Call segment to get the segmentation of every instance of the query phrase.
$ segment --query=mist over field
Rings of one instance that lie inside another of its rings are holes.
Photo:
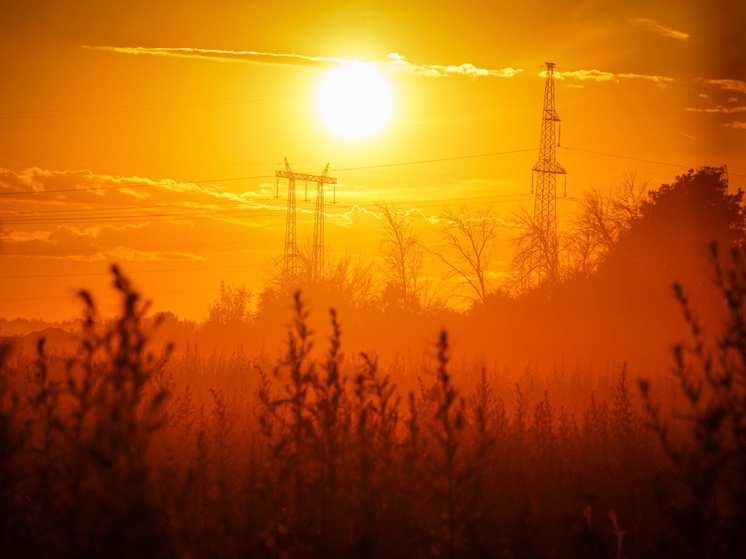
[[[122,305],[117,316],[101,316],[89,291],[79,292],[81,319],[60,324],[5,319],[0,392],[3,556],[131,556],[394,557],[428,556],[737,557],[743,552],[745,450],[743,446],[746,263],[742,249],[746,224],[741,191],[730,195],[722,168],[701,168],[653,190],[630,180],[614,199],[588,192],[572,229],[562,235],[555,276],[536,286],[526,286],[517,262],[511,283],[479,291],[478,268],[462,276],[469,304],[455,311],[412,274],[408,263],[425,255],[404,214],[382,205],[390,219],[380,231],[382,252],[406,249],[404,260],[389,259],[381,271],[354,259],[328,266],[335,273],[268,284],[259,294],[224,281],[203,322],[182,321],[169,312],[153,312],[122,269],[112,267],[113,288]],[[443,226],[450,239],[489,238],[490,208],[477,215],[453,212]],[[453,223],[472,224],[454,234]]]
[[[735,0],[642,1],[561,3],[422,0],[319,2],[27,0],[0,4],[0,335],[0,559],[71,558],[474,559],[741,559],[746,556],[746,120],[746,4]]]

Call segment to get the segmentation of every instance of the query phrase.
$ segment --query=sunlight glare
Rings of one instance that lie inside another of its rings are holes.
[[[322,121],[329,129],[343,137],[351,139],[368,137],[382,129],[389,120],[393,106],[393,92],[386,78],[372,64],[354,63],[327,71],[321,81],[317,91],[317,109]]]

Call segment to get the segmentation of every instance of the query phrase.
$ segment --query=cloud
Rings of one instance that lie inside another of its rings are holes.
[[[700,108],[686,107],[685,110],[689,112],[716,113],[735,113],[746,112],[746,106],[727,107],[720,106],[712,108]]]
[[[97,251],[91,254],[75,253],[64,255],[33,255],[37,258],[41,257],[56,260],[67,260],[79,262],[152,262],[175,261],[207,261],[204,257],[190,253],[174,251],[151,251],[139,250],[127,247],[118,246],[113,248],[105,249]]]
[[[20,231],[13,228],[8,228],[0,234],[0,241],[13,243],[20,242],[27,242],[40,241],[45,242],[49,241],[51,233],[50,231]]]
[[[582,81],[610,81],[614,79],[614,74],[609,72],[601,71],[593,69],[593,70],[556,71],[554,71],[554,77],[559,80],[574,79]],[[546,71],[542,71],[538,76],[546,77]]]
[[[639,26],[659,34],[663,36],[679,40],[687,40],[690,36],[689,34],[663,25],[655,20],[648,18],[636,18],[629,21],[634,25]]]
[[[593,69],[589,70],[582,70],[561,71],[554,71],[555,79],[564,80],[592,81],[599,82],[618,82],[625,79],[651,81],[662,85],[674,82],[673,78],[662,76],[632,73],[615,73]],[[539,73],[539,77],[546,77],[546,70]]]
[[[631,73],[621,73],[616,75],[617,77],[623,79],[636,79],[653,81],[653,82],[661,84],[672,83],[674,79],[666,76],[650,75]]]
[[[422,218],[423,220],[432,224],[438,223],[442,220],[438,216],[432,215],[428,216],[421,210],[417,208],[412,208],[405,212],[406,217],[410,217],[414,215],[414,216]]]
[[[215,49],[185,48],[114,47],[108,46],[83,46],[87,49],[134,55],[145,55],[180,58],[216,60],[216,61],[258,64],[293,65],[323,67],[360,63],[361,61],[335,57],[310,56],[291,53],[274,53],[255,51],[235,51]],[[370,63],[384,70],[420,76],[435,77],[462,76],[473,77],[492,77],[511,78],[524,70],[511,68],[495,69],[481,68],[469,63],[457,65],[413,64],[397,53],[391,53],[382,61],[374,61]]]
[[[19,258],[42,258],[46,260],[87,262],[126,261],[203,260],[209,255],[221,254],[213,239],[244,239],[249,234],[253,239],[262,231],[284,222],[285,201],[274,201],[274,196],[259,197],[246,194],[248,190],[267,191],[261,184],[265,178],[236,189],[211,182],[199,183],[106,175],[85,171],[39,169],[13,170],[0,168],[0,242],[4,255]],[[145,200],[141,193],[150,194]]]
[[[729,122],[724,124],[724,126],[736,129],[741,129],[746,130],[746,122],[742,121],[732,121],[734,122]]]
[[[746,93],[746,81],[737,80],[729,79],[706,79],[705,83],[719,86],[722,90],[739,92],[742,93]]]
[[[71,171],[53,171],[36,168],[17,171],[0,168],[0,217],[11,214],[15,217],[23,216],[27,218],[50,219],[48,206],[62,206],[72,215],[80,211],[80,219],[90,219],[86,212],[99,212],[109,211],[137,215],[140,221],[152,214],[162,219],[173,213],[175,218],[200,211],[231,210],[284,210],[283,204],[269,204],[259,200],[274,198],[274,189],[258,183],[258,192],[247,190],[234,192],[217,181],[192,182],[164,179],[157,181],[136,176],[128,177],[97,174],[87,170]]]
[[[278,64],[283,65],[287,64],[304,65],[328,65],[341,64],[349,61],[342,58],[311,56],[302,55],[291,53],[272,53],[248,50],[244,51],[236,51],[217,49],[157,47],[123,47],[101,46],[82,46],[86,49],[113,52],[122,54],[155,56],[181,58],[216,60],[216,61],[261,64]]]
[[[349,228],[355,225],[366,225],[369,227],[378,227],[382,214],[371,211],[364,207],[355,204],[348,210],[339,215],[335,216],[338,218],[334,222],[335,225]]]
[[[453,65],[423,65],[413,64],[405,60],[405,57],[396,53],[390,53],[387,57],[387,62],[376,62],[376,66],[410,74],[433,77],[454,76],[481,77],[494,77],[511,78],[524,71],[510,67],[502,69],[493,69],[479,68],[472,64],[466,63],[457,66]]]

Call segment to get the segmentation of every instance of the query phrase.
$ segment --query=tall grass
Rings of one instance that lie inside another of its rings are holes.
[[[0,347],[0,557],[319,557],[342,558],[441,557],[737,557],[744,549],[739,530],[746,515],[744,401],[746,320],[742,317],[746,279],[740,252],[731,261],[716,274],[730,311],[722,332],[714,344],[705,339],[681,290],[678,294],[693,332],[693,346],[677,349],[675,373],[690,411],[681,422],[654,398],[659,392],[644,383],[640,400],[625,365],[610,369],[608,381],[593,385],[579,372],[562,370],[544,386],[531,366],[512,387],[500,370],[472,361],[454,361],[446,332],[434,342],[432,363],[394,363],[384,370],[373,353],[345,353],[343,322],[332,310],[330,337],[321,344],[308,326],[310,310],[299,293],[295,296],[284,349],[274,358],[265,353],[202,356],[193,348],[175,357],[152,349],[144,318],[147,306],[118,269],[113,268],[114,284],[123,304],[117,321],[100,321],[93,299],[83,291],[84,327],[75,356],[49,355],[42,341],[34,355],[10,355],[10,348]],[[580,408],[560,397],[578,387],[588,394]],[[403,377],[420,379],[417,389],[406,391],[395,384]],[[475,380],[467,390],[463,379],[469,375]]]

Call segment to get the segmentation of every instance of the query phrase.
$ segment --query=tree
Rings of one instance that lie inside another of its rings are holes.
[[[744,192],[740,190],[733,195],[728,192],[727,176],[724,167],[703,167],[695,171],[691,168],[686,174],[678,176],[672,184],[663,184],[658,190],[651,192],[641,207],[641,223],[652,231],[664,228],[675,229],[679,232],[686,232],[688,237],[694,241],[703,242],[707,245],[714,240],[731,244],[741,244],[746,236],[746,210],[742,204]]]
[[[452,257],[447,258],[441,253],[435,254],[449,269],[449,275],[461,278],[460,288],[474,293],[467,297],[473,302],[477,300],[484,303],[489,294],[487,272],[492,256],[492,249],[497,233],[498,222],[490,205],[480,209],[472,209],[464,205],[457,210],[447,209],[441,221],[441,233],[444,249],[454,253]]]
[[[326,263],[324,281],[332,293],[336,294],[341,301],[356,307],[362,307],[369,303],[374,286],[373,275],[373,261],[366,258],[364,254],[355,255],[346,251],[343,255],[336,257],[329,255],[325,257]]]
[[[513,214],[513,222],[515,233],[511,240],[514,249],[510,272],[510,278],[507,286],[512,292],[522,293],[528,290],[533,286],[533,279],[537,276],[542,277],[544,282],[555,283],[560,280],[561,274],[560,247],[564,237],[560,231],[556,236],[544,230],[529,212],[524,207],[518,212]],[[536,258],[537,246],[541,247],[542,252],[549,257],[542,263],[538,263]]]
[[[713,241],[724,247],[742,245],[746,236],[746,211],[742,205],[743,191],[729,194],[725,169],[721,167],[703,167],[678,176],[671,184],[664,184],[658,189],[651,192],[641,201],[636,219],[623,233],[605,257],[605,267],[610,275],[617,275],[624,270],[625,275],[637,275],[639,282],[649,282],[657,277],[658,282],[667,286],[674,281],[702,282],[709,246]]]
[[[251,309],[251,302],[252,294],[246,285],[235,286],[220,280],[220,296],[208,306],[208,316],[203,325],[204,330],[208,335],[224,343],[238,343],[244,340],[251,328],[253,321],[253,315]]]
[[[614,190],[609,196],[605,196],[599,188],[592,188],[584,193],[579,213],[572,222],[571,231],[566,240],[566,247],[569,257],[568,265],[572,273],[587,277],[593,274],[608,253],[624,233],[642,218],[648,184],[648,180],[639,180],[635,172],[626,173],[619,188]]]
[[[421,291],[423,287],[419,278],[423,264],[423,253],[418,234],[412,230],[412,223],[408,221],[406,213],[398,212],[394,205],[381,202],[376,205],[381,212],[382,227],[384,232],[384,238],[379,242],[383,258],[383,272],[387,282],[387,291],[396,293],[396,297],[405,309],[413,310],[419,308]]]

